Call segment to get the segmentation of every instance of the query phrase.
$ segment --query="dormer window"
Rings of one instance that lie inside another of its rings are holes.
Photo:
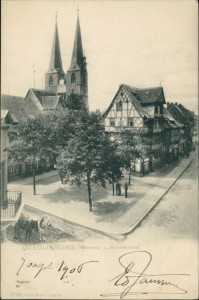
[[[49,78],[49,86],[52,86],[53,84],[53,78],[52,74]]]
[[[75,73],[72,73],[71,78],[71,84],[75,84],[76,82],[76,78]]]

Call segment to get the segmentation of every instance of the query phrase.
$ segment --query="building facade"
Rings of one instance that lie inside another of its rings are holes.
[[[124,130],[133,132],[139,130],[146,132],[145,136],[147,136],[150,142],[150,150],[148,156],[138,156],[132,163],[132,171],[136,173],[143,174],[150,172],[173,160],[178,158],[179,154],[180,130],[182,126],[169,113],[164,106],[166,103],[163,88],[159,87],[143,89],[140,89],[123,84],[122,84],[116,94],[108,109],[103,115],[103,120],[105,131],[115,138],[120,134],[123,134]]]

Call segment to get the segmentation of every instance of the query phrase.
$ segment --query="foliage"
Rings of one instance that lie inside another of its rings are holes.
[[[66,108],[68,108],[70,110],[80,110],[85,109],[85,103],[82,96],[76,93],[72,92],[67,99],[65,99],[64,103]]]
[[[95,114],[88,115],[86,112],[80,116],[80,121],[77,125],[75,135],[68,141],[68,145],[63,150],[57,160],[57,165],[60,171],[60,173],[66,176],[70,176],[72,182],[74,182],[79,185],[83,181],[87,181],[89,208],[92,212],[92,206],[91,183],[93,182],[95,183],[100,182],[104,187],[107,177],[113,179],[113,170],[110,166],[110,157],[115,149],[100,124],[99,116]]]

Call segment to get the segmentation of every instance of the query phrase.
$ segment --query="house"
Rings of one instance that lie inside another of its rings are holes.
[[[147,157],[138,157],[133,164],[132,168],[135,173],[143,174],[151,171],[161,166],[172,159],[178,156],[179,150],[175,151],[180,139],[180,131],[181,125],[168,113],[164,107],[166,103],[163,88],[161,87],[146,88],[142,89],[129,86],[130,85],[122,84],[119,88],[109,107],[103,115],[103,120],[105,131],[115,138],[125,130],[129,130],[133,132],[134,130],[143,129],[148,132],[148,137],[151,142],[151,154]]]
[[[9,141],[9,137],[8,135],[9,127],[15,123],[15,121],[13,120],[11,115],[8,110],[2,110],[1,113],[1,164],[0,177],[1,175],[0,182],[0,190],[1,212],[1,218],[3,219],[7,218],[7,219],[15,217],[16,214],[21,204],[21,200],[22,194],[21,192],[10,191],[9,192],[7,188],[8,176],[8,161]]]
[[[179,122],[182,124],[182,128],[181,135],[182,136],[180,148],[182,155],[186,153],[192,149],[192,142],[194,127],[194,113],[191,111],[185,108],[183,105],[176,102],[177,103],[169,103],[168,101],[167,105],[167,109],[172,116]]]

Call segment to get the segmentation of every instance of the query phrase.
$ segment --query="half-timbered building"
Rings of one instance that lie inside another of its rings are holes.
[[[166,104],[163,88],[161,87],[147,88],[141,89],[122,84],[116,94],[107,110],[103,115],[103,119],[105,131],[115,138],[126,130],[136,131],[137,130],[142,130],[148,132],[148,138],[150,138],[151,143],[151,154],[147,157],[137,157],[135,161],[132,164],[132,168],[134,172],[142,174],[149,172],[159,167],[169,161],[167,157],[169,153],[173,153],[173,147],[171,147],[171,143],[177,145],[176,139],[180,139],[180,124],[176,122],[168,112],[166,113],[166,108],[164,108],[164,104]]]

